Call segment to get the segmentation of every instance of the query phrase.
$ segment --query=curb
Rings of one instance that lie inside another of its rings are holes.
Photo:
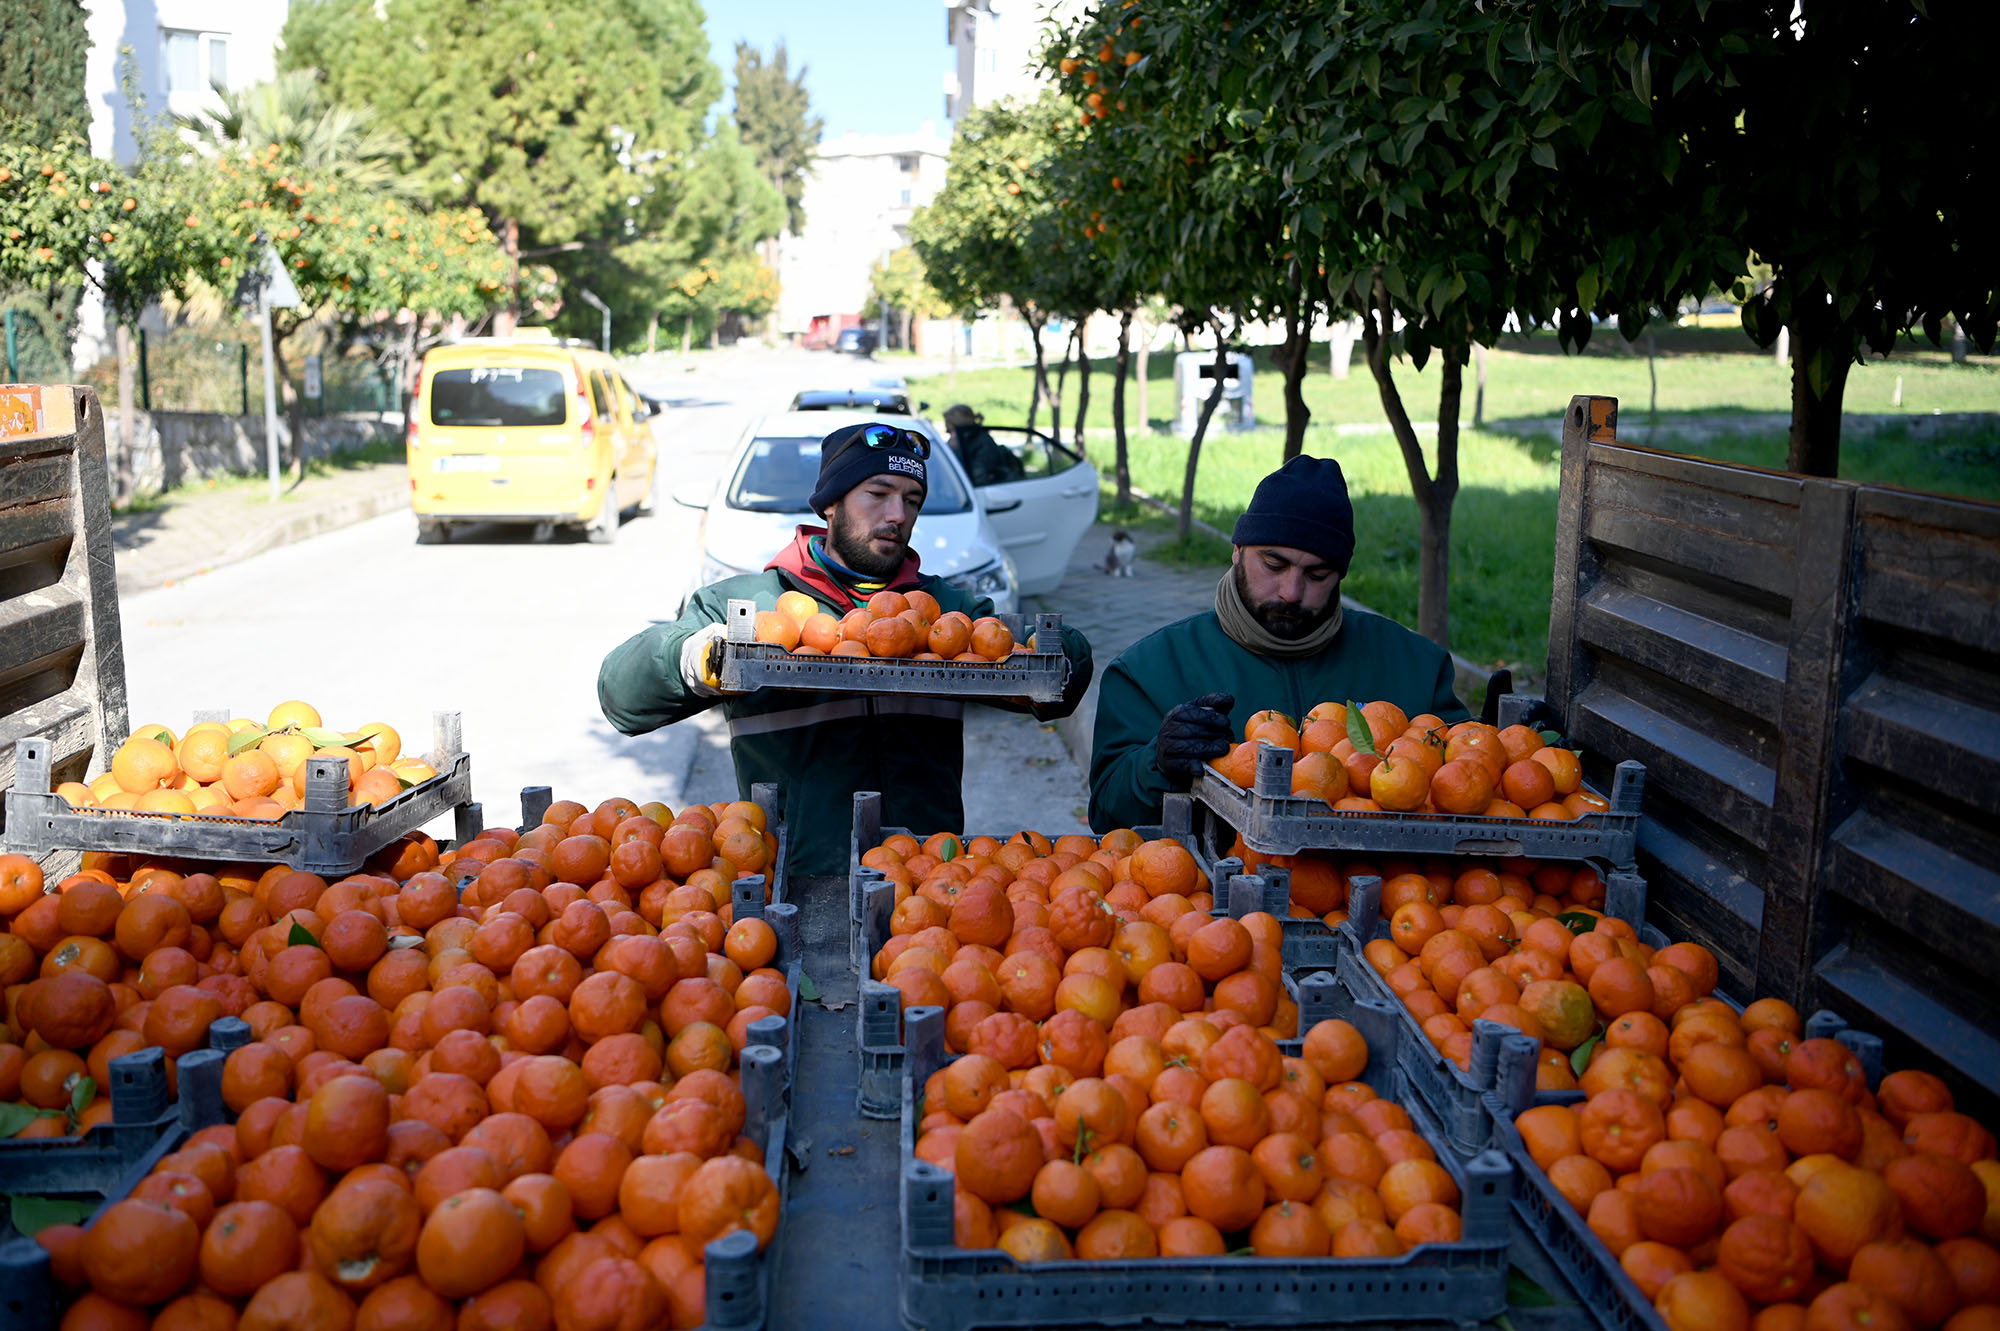
[[[350,526],[408,506],[406,483],[400,479],[395,485],[259,524],[241,533],[219,552],[200,560],[184,560],[159,569],[128,569],[124,552],[120,552],[117,585],[120,596],[169,585],[323,533]]]

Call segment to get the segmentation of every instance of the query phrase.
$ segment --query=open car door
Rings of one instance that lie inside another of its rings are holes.
[[[963,443],[953,439],[989,518],[1016,567],[1022,594],[1043,594],[1059,586],[1075,547],[1096,520],[1100,482],[1095,466],[1047,434],[1018,426],[977,426]]]

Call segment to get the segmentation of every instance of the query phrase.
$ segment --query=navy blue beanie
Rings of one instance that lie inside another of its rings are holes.
[[[1236,546],[1284,546],[1314,554],[1344,572],[1349,566],[1355,547],[1353,510],[1341,468],[1334,459],[1299,455],[1259,482],[1251,503],[1234,527],[1232,539]]]
[[[821,444],[820,468],[816,486],[809,499],[810,510],[816,514],[823,514],[854,488],[874,475],[891,474],[909,477],[928,489],[925,459],[905,441],[892,448],[871,448],[854,441],[873,421],[838,429],[826,435]]]

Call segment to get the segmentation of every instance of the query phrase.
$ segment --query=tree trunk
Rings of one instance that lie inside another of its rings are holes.
[[[1047,394],[1047,377],[1044,345],[1042,339],[1042,330],[1047,318],[1036,312],[1030,312],[1023,318],[1028,328],[1034,351],[1034,378],[1026,425],[1030,431],[1034,428],[1040,406]]]
[[[1151,429],[1148,399],[1148,374],[1151,349],[1151,336],[1157,330],[1153,327],[1147,327],[1143,331],[1137,357],[1137,408],[1141,431],[1150,433]]]
[[[1228,362],[1227,340],[1218,319],[1211,322],[1217,338],[1214,383],[1198,417],[1196,429],[1190,441],[1184,475],[1183,489],[1177,521],[1177,539],[1184,544],[1189,540],[1192,528],[1192,507],[1199,457],[1206,431],[1225,391]]]
[[[1062,399],[1066,389],[1066,381],[1070,366],[1073,349],[1077,346],[1081,328],[1073,326],[1063,353],[1063,358],[1058,368],[1055,388],[1049,399],[1051,415],[1051,433],[1057,437],[1061,435],[1062,413]]]
[[[1844,390],[1853,361],[1839,338],[1831,336],[1832,330],[1814,319],[1800,319],[1793,328],[1795,345],[1792,349],[1792,410],[1787,469],[1800,474],[1828,477],[1838,476]],[[1826,382],[1822,391],[1814,391],[1811,368],[1819,362],[1826,362]]]
[[[1130,334],[1133,311],[1128,309],[1121,312],[1112,403],[1112,415],[1115,445],[1114,474],[1117,506],[1122,509],[1131,504],[1130,470],[1125,415],[1125,399],[1126,379],[1131,359]]]
[[[1312,415],[1303,397],[1303,381],[1308,367],[1311,331],[1314,314],[1313,308],[1304,302],[1302,281],[1294,283],[1294,299],[1286,314],[1286,335],[1278,356],[1283,374],[1283,393],[1286,415],[1286,428],[1282,459],[1287,462],[1302,452],[1304,433]]]
[[[681,353],[684,357],[691,354],[693,314],[689,312],[684,318],[683,335],[681,341]]]
[[[1450,514],[1457,487],[1457,423],[1462,371],[1452,356],[1446,355],[1446,370],[1439,403],[1438,479],[1431,478],[1419,441],[1392,376],[1391,357],[1392,311],[1386,285],[1378,273],[1374,283],[1374,304],[1363,318],[1362,334],[1367,363],[1378,387],[1378,394],[1404,459],[1420,518],[1419,631],[1442,646],[1449,646],[1448,602]]]
[[[136,350],[129,325],[119,318],[115,325],[115,348],[118,359],[117,378],[120,412],[117,446],[112,471],[112,502],[118,506],[129,505],[134,496],[134,463],[137,433]]]
[[[912,336],[914,321],[914,311],[906,308],[901,313],[901,328],[902,350],[914,352]]]
[[[1079,392],[1074,420],[1074,437],[1075,450],[1079,456],[1088,457],[1088,452],[1085,431],[1085,424],[1090,398],[1091,363],[1079,329],[1078,350],[1079,380]]]
[[[652,312],[649,322],[647,341],[647,354],[651,355],[656,351],[657,336],[659,324],[659,315],[657,310]]]
[[[518,325],[520,313],[520,237],[518,220],[512,217],[501,220],[500,235],[503,253],[508,259],[508,298],[505,307],[495,312],[494,325],[496,335],[511,336]]]

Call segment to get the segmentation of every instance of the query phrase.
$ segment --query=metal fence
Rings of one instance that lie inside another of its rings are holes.
[[[261,415],[264,410],[261,353],[254,334],[232,328],[219,333],[176,327],[163,334],[135,333],[133,379],[137,404],[142,410]],[[323,416],[347,412],[377,412],[395,409],[400,403],[400,387],[365,354],[321,356],[320,393],[303,399],[306,416]],[[117,357],[110,354],[78,375],[57,364],[51,377],[28,378],[25,382],[80,380],[93,386],[108,406],[119,403]],[[306,357],[294,354],[288,362],[292,390],[303,393]]]

